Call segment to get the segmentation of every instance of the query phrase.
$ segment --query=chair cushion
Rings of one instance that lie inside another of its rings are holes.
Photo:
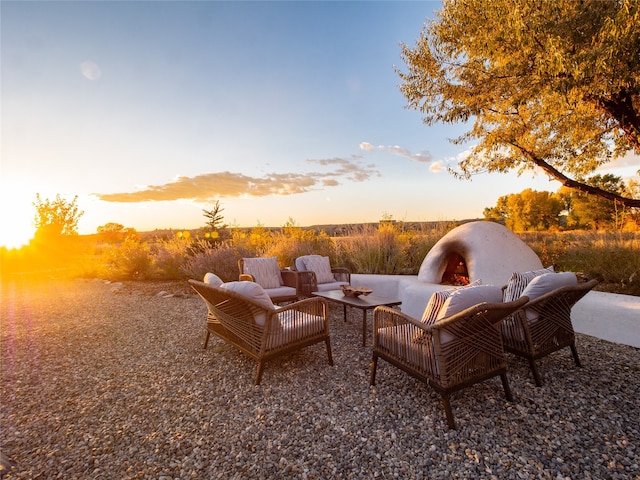
[[[279,266],[277,261],[277,257],[261,257],[259,258],[243,258],[244,266],[244,273],[251,274],[254,278],[256,283],[260,284],[265,289],[277,288],[284,284],[281,275]]]
[[[336,282],[331,269],[329,258],[325,256],[314,255],[310,255],[304,257],[304,262],[306,269],[315,273],[317,282],[319,284],[334,282]]]
[[[536,277],[541,275],[554,272],[554,266],[549,266],[548,268],[523,272],[515,272],[512,274],[504,291],[503,302],[510,302],[518,299],[521,295],[523,291],[529,283],[532,280]]]
[[[538,276],[533,279],[522,292],[522,296],[527,296],[530,302],[531,301],[545,294],[562,287],[567,286],[573,286],[577,284],[577,276],[572,272],[561,272],[559,273],[549,273]],[[538,312],[532,309],[524,309],[528,320],[531,322],[538,319]]]
[[[233,282],[223,283],[220,288],[229,290],[248,298],[253,301],[266,308],[275,308],[274,304],[269,296],[262,287],[262,286],[255,282],[245,281],[237,281]],[[254,315],[254,319],[257,325],[264,326],[266,322],[266,312],[261,312]]]
[[[502,303],[502,287],[491,285],[480,285],[469,288],[464,288],[453,292],[445,302],[438,314],[436,321],[449,317],[468,308],[484,302],[491,303]]]
[[[442,307],[448,298],[455,292],[461,289],[469,288],[481,285],[481,279],[476,279],[468,285],[460,288],[446,290],[435,292],[431,295],[429,302],[424,311],[421,321],[429,325],[433,324],[435,322]]]
[[[273,323],[266,343],[267,349],[277,347],[298,341],[305,335],[316,335],[324,332],[325,328],[325,324],[324,317],[289,309],[277,314],[272,320]],[[300,327],[304,323],[304,330]]]
[[[224,283],[220,277],[219,277],[213,273],[209,272],[205,274],[203,282],[208,284],[214,286],[218,287]]]

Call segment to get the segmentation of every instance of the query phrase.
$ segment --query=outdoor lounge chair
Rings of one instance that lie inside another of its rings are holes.
[[[450,394],[496,376],[500,376],[507,401],[512,401],[512,396],[506,375],[507,365],[503,347],[500,326],[502,319],[524,305],[528,299],[522,299],[507,303],[480,303],[448,316],[438,319],[433,325],[417,320],[397,310],[386,307],[377,307],[374,312],[374,342],[370,378],[370,385],[374,385],[378,361],[381,358],[419,380],[429,385],[441,395],[449,428],[456,429],[450,401]]]
[[[298,281],[298,273],[290,270],[281,270],[278,265],[276,257],[259,257],[257,258],[241,258],[238,262],[240,281],[252,281],[261,285],[275,304],[280,304],[299,300],[305,296]]]
[[[304,296],[310,296],[312,292],[320,291],[339,290],[342,285],[350,285],[351,277],[349,269],[339,267],[331,267],[328,257],[317,255],[305,255],[295,259],[294,266],[299,275],[298,281],[302,292]]]
[[[535,361],[565,347],[570,347],[576,367],[581,365],[575,344],[575,335],[571,319],[571,311],[574,305],[591,290],[595,287],[598,281],[592,280],[588,282],[558,288],[531,299],[525,306],[506,319],[502,324],[503,342],[506,351],[527,359],[537,387],[541,386],[542,382]],[[525,289],[523,295],[530,293]]]
[[[256,385],[260,383],[265,362],[278,356],[316,343],[325,342],[329,364],[333,366],[326,301],[320,298],[309,298],[280,307],[275,307],[259,285],[252,282],[230,282],[217,287],[194,280],[188,280],[192,287],[201,296],[208,308],[206,337],[204,347],[206,348],[211,333],[234,346],[258,362],[255,380]]]

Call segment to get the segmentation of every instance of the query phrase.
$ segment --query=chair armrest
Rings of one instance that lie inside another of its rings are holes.
[[[345,282],[351,283],[350,272],[348,269],[341,267],[335,267],[337,268],[332,268],[331,270],[336,281]]]
[[[310,297],[312,292],[317,291],[317,279],[315,273],[312,271],[297,271],[298,291],[302,297]]]
[[[250,274],[246,274],[244,273],[239,275],[239,281],[248,281],[255,282],[255,278]]]
[[[374,309],[374,349],[379,345],[379,334],[381,330],[385,330],[388,335],[394,336],[394,332],[398,336],[410,333],[409,341],[418,338],[429,337],[432,335],[428,325],[421,321],[417,320],[405,313],[393,308],[384,306],[379,306]],[[402,331],[392,327],[399,327],[403,325],[409,325],[408,330]],[[406,343],[407,339],[398,338],[397,343]]]
[[[296,271],[288,270],[281,270],[281,275],[284,285],[295,288],[298,292],[298,276]]]

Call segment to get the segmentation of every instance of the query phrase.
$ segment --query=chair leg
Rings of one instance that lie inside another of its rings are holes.
[[[535,361],[531,358],[529,358],[529,365],[533,375],[535,383],[537,387],[541,387],[542,386],[542,382],[536,365],[535,366]]]
[[[328,358],[329,365],[333,366],[334,364],[332,356],[331,346],[330,344],[330,340],[328,337],[325,341]]]
[[[259,385],[260,384],[264,366],[263,361],[259,361],[258,364],[257,368],[255,381],[255,385]]]
[[[442,394],[442,402],[444,407],[449,428],[452,429],[456,429],[455,421],[454,418],[451,407],[449,395],[447,394]]]
[[[206,336],[204,344],[203,349],[206,349],[207,347],[210,335],[210,333],[208,330],[206,333]]]
[[[374,352],[373,354],[370,371],[370,385],[375,385],[375,379],[377,367],[378,357]]]
[[[570,346],[574,361],[577,367],[582,367],[582,365],[574,342]]]
[[[505,394],[506,399],[509,401],[513,401],[513,396],[509,385],[508,380],[506,373],[501,373],[503,374],[500,374],[501,379]]]

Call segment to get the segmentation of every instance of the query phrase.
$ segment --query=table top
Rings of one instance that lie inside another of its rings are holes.
[[[393,299],[372,294],[366,296],[362,295],[358,297],[348,297],[340,290],[331,290],[327,291],[323,291],[313,292],[312,295],[322,297],[327,299],[333,301],[355,307],[365,309],[375,308],[377,306],[394,306],[399,305],[403,302],[401,300]]]

